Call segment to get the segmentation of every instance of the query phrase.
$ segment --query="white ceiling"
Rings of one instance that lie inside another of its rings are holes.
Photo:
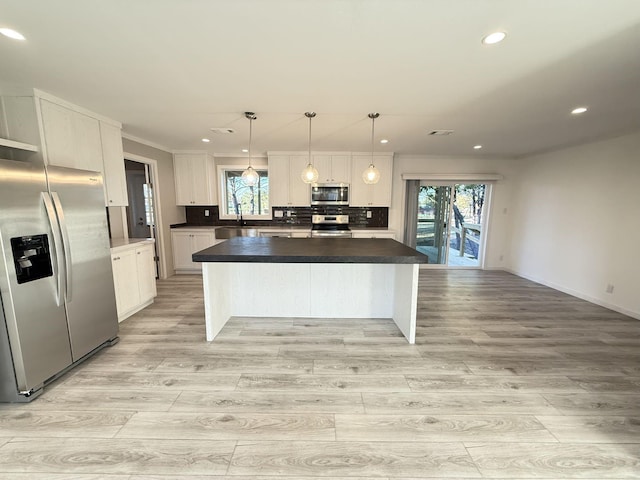
[[[126,133],[174,149],[205,149],[218,153],[237,153],[248,144],[248,122],[242,112],[255,111],[253,150],[257,152],[307,149],[308,122],[303,113],[314,109],[312,148],[316,150],[370,151],[371,122],[366,113],[379,111],[375,137],[390,139],[387,145],[376,144],[375,150],[409,154],[520,156],[640,129],[640,0],[110,0],[0,0],[0,27],[12,27],[28,37],[23,43],[0,37],[0,81],[32,86],[122,122]],[[509,33],[504,43],[490,46],[481,45],[482,36],[498,29]],[[426,135],[433,129],[453,129],[456,133],[445,138]],[[212,127],[232,127],[236,134],[216,135],[208,131]],[[586,104],[588,113],[572,117],[570,109]],[[199,140],[205,136],[212,138],[208,146]],[[485,146],[481,151],[472,150],[475,143]]]

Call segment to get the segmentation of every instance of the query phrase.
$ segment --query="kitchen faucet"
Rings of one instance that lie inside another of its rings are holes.
[[[239,212],[237,215],[237,221],[241,227],[245,225],[245,223],[243,219],[242,212]]]

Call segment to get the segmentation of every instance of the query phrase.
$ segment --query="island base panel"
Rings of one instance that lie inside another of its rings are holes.
[[[231,316],[259,317],[340,318],[392,318],[410,343],[415,343],[415,316],[417,301],[417,281],[418,265],[408,264],[308,264],[204,262],[203,266],[207,341],[213,340]]]

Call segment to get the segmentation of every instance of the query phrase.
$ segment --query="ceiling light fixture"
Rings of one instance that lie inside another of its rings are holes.
[[[495,44],[500,42],[505,39],[507,33],[500,31],[497,32],[494,32],[483,37],[482,42],[484,44],[490,45],[491,44]]]
[[[475,145],[473,148],[477,150],[484,148],[481,146],[483,145]]]
[[[258,117],[252,112],[245,112],[245,117],[249,120],[250,124],[249,133],[249,147],[248,152],[249,156],[248,165],[247,169],[244,170],[242,174],[242,180],[246,186],[254,186],[258,183],[259,179],[259,175],[253,168],[251,164],[252,135],[252,125],[253,121]]]
[[[247,149],[242,149],[243,154],[244,153],[248,153],[250,151]]]
[[[0,28],[0,34],[1,34],[9,38],[11,38],[17,40],[25,40],[25,37],[20,33],[12,29],[8,28]]]
[[[381,139],[380,142],[381,144],[385,144],[389,143],[389,140],[387,139]]]
[[[588,110],[586,107],[580,107],[576,108],[571,111],[571,114],[576,115],[584,113]]]
[[[210,139],[206,138],[202,138],[201,141],[205,143],[209,143],[210,141]]]
[[[380,172],[374,165],[374,141],[375,123],[375,119],[379,117],[380,113],[369,113],[368,116],[372,120],[371,139],[371,162],[368,168],[364,171],[362,175],[363,181],[367,184],[376,184],[380,179]]]
[[[311,125],[312,119],[316,116],[316,112],[306,112],[305,115],[309,120],[308,150],[308,164],[303,170],[301,174],[302,181],[308,184],[311,184],[317,182],[319,175],[318,171],[314,166],[312,161],[311,148]]]

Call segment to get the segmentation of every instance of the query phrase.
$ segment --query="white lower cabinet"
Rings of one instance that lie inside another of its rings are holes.
[[[192,261],[192,254],[221,242],[222,240],[216,240],[214,231],[191,230],[181,229],[178,231],[172,231],[172,243],[174,264],[174,268],[177,274],[184,273],[196,273],[201,272],[202,268],[200,263]]]
[[[119,248],[111,254],[118,320],[122,321],[153,302],[153,298],[157,295],[156,284],[156,275],[153,242],[137,244],[133,244]]]

